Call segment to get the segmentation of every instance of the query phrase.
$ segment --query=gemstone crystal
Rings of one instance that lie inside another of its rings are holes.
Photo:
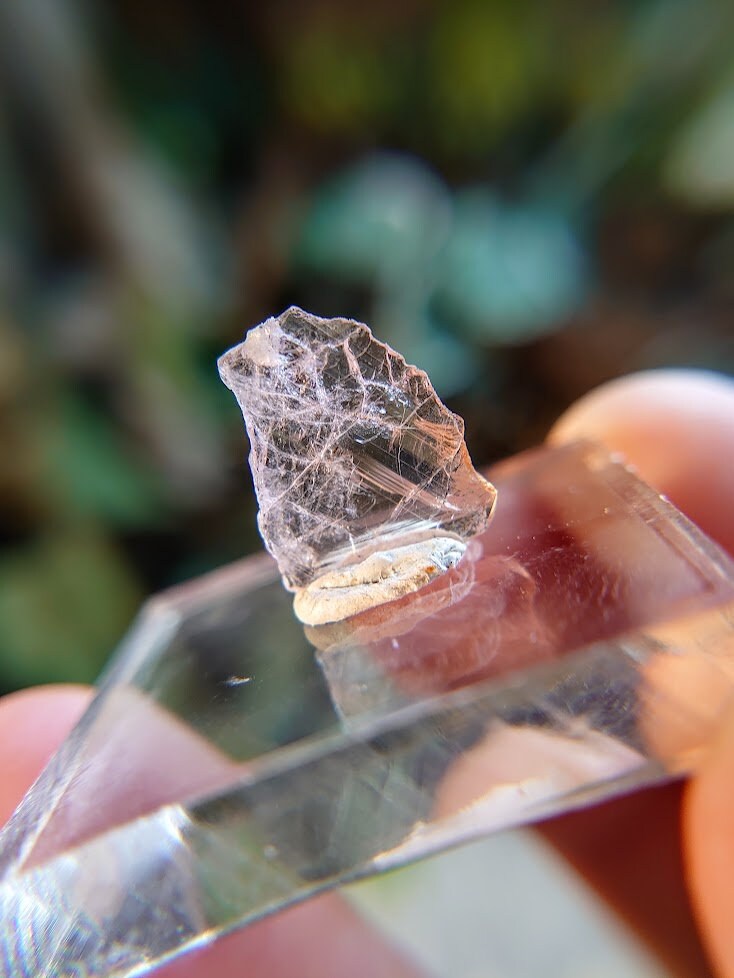
[[[267,549],[275,556],[286,587],[296,592],[295,612],[308,625],[335,621],[414,591],[459,562],[468,539],[486,529],[497,496],[494,488],[473,469],[464,441],[463,421],[442,404],[425,373],[374,337],[367,326],[344,318],[323,319],[293,307],[249,331],[244,341],[219,359],[220,375],[236,396],[244,416],[251,447],[250,463],[259,504],[258,525]]]

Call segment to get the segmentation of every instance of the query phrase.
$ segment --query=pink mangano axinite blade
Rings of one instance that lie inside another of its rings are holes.
[[[444,407],[424,372],[406,363],[402,356],[374,338],[368,326],[342,318],[324,319],[294,307],[250,330],[242,343],[223,354],[219,362],[220,375],[240,403],[251,445],[250,462],[259,505],[258,525],[266,547],[277,560],[285,585],[295,592],[308,587],[320,595],[346,586],[372,592],[367,604],[390,600],[392,570],[396,568],[395,588],[403,587],[406,561],[418,560],[413,589],[460,558],[465,541],[487,527],[496,497],[495,489],[474,470],[465,445],[463,420]],[[386,552],[397,555],[392,562],[367,558]],[[442,540],[434,559],[425,541]],[[377,601],[374,585],[383,585],[384,596]],[[420,557],[409,548],[421,543]]]

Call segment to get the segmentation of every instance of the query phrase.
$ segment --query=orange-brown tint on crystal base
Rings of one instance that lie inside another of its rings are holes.
[[[731,561],[668,503],[597,445],[578,444],[529,452],[489,471],[498,492],[496,517],[458,565],[417,593],[333,625],[303,629],[270,559],[252,558],[154,598],[143,611],[86,716],[19,808],[0,840],[0,974],[127,976],[146,973],[158,962],[325,888],[382,870],[496,828],[529,822],[692,769],[734,692],[734,568]]]

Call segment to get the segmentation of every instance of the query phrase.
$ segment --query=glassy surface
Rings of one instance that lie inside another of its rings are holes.
[[[248,432],[251,471],[259,505],[258,526],[268,549],[277,560],[288,589],[294,590],[314,582],[326,570],[355,564],[372,553],[444,534],[459,541],[485,530],[495,501],[494,489],[474,471],[464,441],[464,422],[441,403],[427,375],[373,336],[368,326],[344,318],[324,319],[293,307],[248,331],[244,341],[219,358],[221,378],[237,397]],[[345,613],[317,621],[339,621]]]
[[[684,772],[695,765],[734,689],[734,573],[731,562],[665,501],[592,444],[534,451],[496,467],[488,474],[499,490],[496,520],[470,546],[464,561],[417,593],[335,625],[303,628],[269,558],[254,557],[152,599],[144,609],[80,725],[25,800],[2,836],[0,902],[2,975],[139,975],[180,950],[328,886],[383,870],[495,828],[526,822]]]

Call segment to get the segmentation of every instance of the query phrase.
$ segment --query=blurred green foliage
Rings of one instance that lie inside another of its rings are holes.
[[[241,422],[215,372],[215,357],[249,326],[294,301],[316,312],[361,317],[428,373],[466,420],[471,452],[480,463],[535,442],[558,411],[593,385],[632,369],[670,364],[734,370],[734,170],[734,6],[723,0],[646,0],[616,3],[573,0],[410,0],[406,4],[307,0],[262,4],[185,0],[26,0],[0,6],[0,623],[0,690],[53,679],[92,679],[147,593],[258,547]]]

